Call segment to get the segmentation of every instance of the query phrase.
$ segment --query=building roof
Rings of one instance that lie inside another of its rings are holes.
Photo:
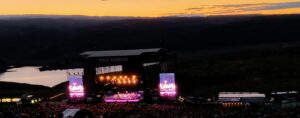
[[[144,53],[153,52],[157,52],[161,50],[161,48],[153,48],[151,49],[140,49],[124,50],[115,50],[99,51],[90,51],[84,52],[79,55],[84,56],[87,58],[96,57],[113,57],[130,56],[136,56],[140,55]]]
[[[226,98],[231,97],[265,97],[265,94],[260,93],[256,92],[220,92],[219,94],[219,98],[223,98],[221,97],[225,98],[226,96]]]

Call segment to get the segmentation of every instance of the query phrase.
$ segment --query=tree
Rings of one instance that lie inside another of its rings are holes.
[[[0,60],[0,72],[1,72],[5,71],[8,67],[6,63],[1,59]]]

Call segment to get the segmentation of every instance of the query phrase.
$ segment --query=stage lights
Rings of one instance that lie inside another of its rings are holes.
[[[120,85],[135,85],[139,82],[138,81],[137,75],[100,75],[102,76],[98,76],[100,77],[98,78],[100,82],[107,83],[115,84]]]
[[[136,80],[133,80],[133,83],[136,84]]]
[[[103,81],[104,79],[104,77],[102,75],[100,78],[100,81]]]

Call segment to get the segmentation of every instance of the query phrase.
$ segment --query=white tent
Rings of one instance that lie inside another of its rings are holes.
[[[264,102],[266,96],[264,95],[266,94],[255,92],[220,92],[218,96],[218,101],[221,102],[240,102],[247,103],[258,104],[262,105]]]
[[[231,97],[229,98],[236,97],[234,98],[249,97],[265,97],[265,94],[256,92],[220,92],[219,94],[219,98],[226,98]]]
[[[79,111],[81,110],[79,109],[67,109],[63,111],[63,118],[75,117],[73,116]]]

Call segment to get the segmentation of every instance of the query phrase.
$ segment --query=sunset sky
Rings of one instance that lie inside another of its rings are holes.
[[[244,14],[300,14],[300,0],[0,0],[0,15],[12,15],[33,14],[68,15],[77,15],[100,16],[137,16],[148,17],[171,16],[198,16],[221,15]]]

